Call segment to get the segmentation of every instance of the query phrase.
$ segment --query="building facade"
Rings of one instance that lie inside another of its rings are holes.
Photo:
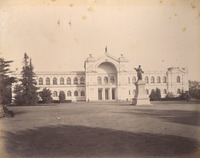
[[[66,94],[66,100],[77,101],[95,101],[108,100],[112,101],[117,100],[132,100],[136,92],[136,88],[135,84],[137,80],[137,75],[135,70],[129,71],[128,68],[128,62],[127,58],[122,55],[118,58],[117,58],[106,52],[102,57],[96,58],[91,55],[85,60],[84,65],[85,71],[71,72],[36,72],[37,78],[37,84],[41,91],[45,87],[52,91],[52,96],[54,100],[58,100],[59,93],[62,91]],[[164,71],[160,71],[144,72],[143,79],[146,83],[145,88],[147,94],[150,94],[153,89],[159,88],[161,91],[161,97],[164,98],[167,93],[172,93],[177,97],[181,92],[188,91],[189,87],[188,80],[188,72],[183,68],[178,68],[172,67]]]

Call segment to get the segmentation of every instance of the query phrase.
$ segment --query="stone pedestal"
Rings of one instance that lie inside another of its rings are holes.
[[[140,80],[136,83],[136,92],[135,96],[132,101],[132,104],[135,105],[150,105],[150,100],[147,94],[146,95],[145,85],[146,83],[144,81]]]

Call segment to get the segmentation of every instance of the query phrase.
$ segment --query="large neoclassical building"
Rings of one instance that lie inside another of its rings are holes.
[[[106,52],[104,55],[98,58],[93,57],[91,53],[84,63],[84,71],[62,72],[37,72],[37,83],[41,90],[46,87],[52,91],[52,96],[54,100],[58,100],[59,93],[62,91],[66,94],[66,100],[77,101],[86,101],[117,100],[132,100],[136,92],[136,88],[135,84],[137,80],[137,75],[135,70],[129,71],[128,68],[128,62],[127,58],[122,55],[118,58],[117,58]],[[188,80],[188,72],[184,68],[172,67],[164,71],[160,71],[144,72],[143,79],[146,83],[145,88],[147,94],[150,94],[152,89],[160,88],[161,92],[161,97],[165,97],[167,93],[172,92],[176,97],[183,91],[187,91],[189,87]]]

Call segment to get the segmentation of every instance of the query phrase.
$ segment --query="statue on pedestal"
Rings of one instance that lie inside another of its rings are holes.
[[[135,69],[137,73],[138,81],[141,80],[142,80],[142,73],[144,73],[142,70],[141,66],[140,64],[138,68],[133,68]]]
[[[145,83],[146,85],[145,81],[142,80],[142,73],[145,73],[142,70],[141,66],[140,64],[138,68],[133,68],[136,70],[138,79],[135,85],[136,87],[136,93],[133,99],[132,104],[135,105],[150,105],[150,102],[149,97],[146,93],[145,88]]]

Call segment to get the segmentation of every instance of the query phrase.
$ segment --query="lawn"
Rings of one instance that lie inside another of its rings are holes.
[[[15,112],[15,118],[8,118],[0,119],[0,150],[0,157],[17,158],[52,158],[57,157],[61,158],[76,157],[94,157],[107,158],[116,157],[147,158],[156,157],[160,158],[175,157],[185,157],[186,158],[191,157],[195,158],[200,157],[199,132],[200,134],[200,104],[197,102],[172,101],[174,102],[152,102],[152,105],[134,106],[129,102],[83,102],[60,104],[56,104],[32,106],[8,107]]]

